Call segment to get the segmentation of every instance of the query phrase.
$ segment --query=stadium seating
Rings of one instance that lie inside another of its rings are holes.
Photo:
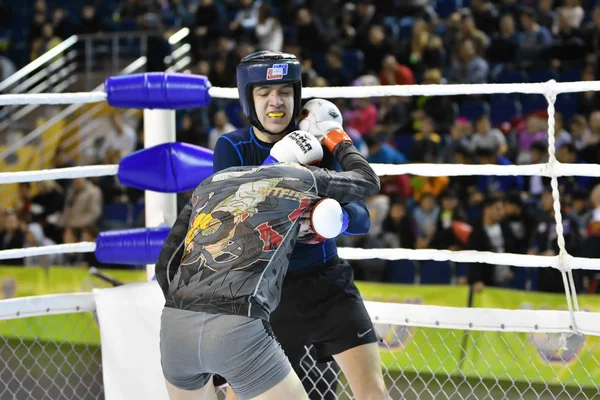
[[[452,266],[450,262],[446,261],[439,261],[428,260],[420,262],[420,284],[450,284],[452,279]]]

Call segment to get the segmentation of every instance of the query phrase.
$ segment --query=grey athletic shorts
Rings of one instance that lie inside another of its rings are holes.
[[[253,398],[267,391],[282,381],[292,370],[291,364],[270,330],[269,324],[260,319],[241,316],[213,314],[164,307],[161,318],[160,345],[162,369],[166,379],[173,385],[181,389],[196,390],[205,386],[215,373],[226,379],[240,400]]]

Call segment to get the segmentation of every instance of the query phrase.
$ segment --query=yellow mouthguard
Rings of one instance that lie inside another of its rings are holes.
[[[273,118],[279,118],[284,116],[286,114],[283,112],[271,112],[267,114],[268,117]]]

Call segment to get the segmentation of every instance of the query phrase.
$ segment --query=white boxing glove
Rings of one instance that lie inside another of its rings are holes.
[[[339,203],[333,199],[328,198],[320,200],[310,209],[306,211],[301,217],[301,221],[298,239],[299,243],[310,244],[320,243],[328,239],[335,238],[346,230],[348,226],[348,216]]]
[[[321,99],[313,99],[306,103],[302,110],[299,124],[299,128],[312,134],[321,141],[328,132],[334,129],[343,130],[343,120],[341,112],[335,104],[327,100]]]
[[[298,125],[301,130],[308,132],[313,135],[326,147],[332,152],[334,147],[342,141],[352,141],[343,128],[343,119],[340,111],[335,104],[329,101],[321,99],[313,99],[306,103],[301,113],[302,115]]]
[[[318,139],[309,133],[297,130],[290,133],[284,137],[273,146],[268,157],[262,164],[267,165],[280,162],[287,162],[296,163],[304,165],[318,164],[323,159],[323,149]]]

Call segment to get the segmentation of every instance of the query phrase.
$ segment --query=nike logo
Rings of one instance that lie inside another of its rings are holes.
[[[367,333],[368,333],[373,329],[370,329],[368,330],[363,333],[357,333],[357,337],[360,338],[364,337]]]

